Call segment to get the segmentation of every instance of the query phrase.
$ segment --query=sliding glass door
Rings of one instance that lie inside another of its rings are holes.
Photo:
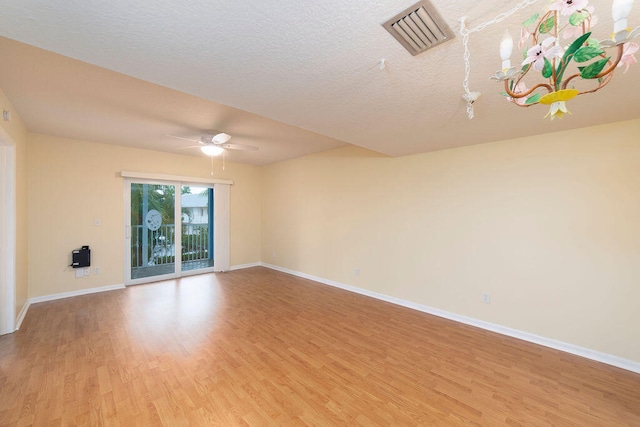
[[[182,186],[181,197],[181,221],[182,243],[182,255],[181,260],[183,272],[211,268],[213,268],[213,189],[205,187]]]
[[[128,181],[126,193],[129,197],[126,229],[127,249],[127,272],[125,280],[126,284],[135,284],[172,278],[209,271],[213,271],[213,188],[190,186],[179,183]]]

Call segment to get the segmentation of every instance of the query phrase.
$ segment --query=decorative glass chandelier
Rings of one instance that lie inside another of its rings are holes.
[[[612,7],[614,25],[613,34],[609,39],[601,40],[592,37],[591,29],[597,22],[593,7],[588,5],[588,0],[554,0],[543,14],[535,14],[523,23],[519,45],[520,50],[529,45],[524,52],[521,68],[511,66],[511,56],[514,42],[508,32],[503,37],[500,46],[500,55],[502,62],[502,70],[497,72],[491,79],[504,82],[505,90],[502,94],[511,102],[518,106],[527,107],[537,104],[550,105],[550,110],[546,117],[550,116],[552,121],[555,117],[562,118],[568,111],[565,103],[578,95],[599,91],[610,82],[616,69],[624,66],[626,71],[630,65],[637,62],[633,54],[638,51],[638,44],[629,41],[640,34],[640,26],[633,29],[628,28],[627,19],[632,7],[633,0],[614,0]],[[539,72],[544,80],[530,87],[525,82],[525,77]],[[610,56],[605,49],[615,48],[615,53]],[[580,84],[587,80],[590,84]]]

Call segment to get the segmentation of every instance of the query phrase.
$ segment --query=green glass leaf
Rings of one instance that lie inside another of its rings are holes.
[[[583,79],[591,79],[596,77],[604,68],[608,62],[611,57],[605,58],[595,62],[585,67],[579,67],[580,71],[580,74]]]
[[[499,92],[499,94],[505,97],[510,97],[509,94],[503,91],[501,92]]]
[[[576,12],[570,16],[569,21],[570,25],[574,26],[578,26],[582,24],[589,16],[588,12]]]
[[[537,13],[533,15],[530,18],[523,22],[522,26],[527,27],[533,25],[539,17],[539,14]]]
[[[541,97],[541,94],[534,94],[526,99],[525,105],[529,105],[533,104],[538,103]]]
[[[583,46],[576,51],[573,57],[574,60],[579,63],[586,62],[604,53],[602,49],[596,47],[588,46]]]
[[[590,38],[591,32],[587,32],[574,41],[567,49],[558,65],[556,73],[556,80],[558,86],[562,80],[563,74],[576,51]]]
[[[574,41],[567,49],[564,54],[563,59],[568,58],[569,55],[573,55],[589,38],[591,34],[591,32],[587,32]]]
[[[539,29],[539,33],[544,34],[548,33],[553,30],[553,29],[555,25],[555,18],[553,15],[540,25]]]
[[[553,70],[553,67],[549,60],[546,58],[544,58],[544,69],[543,67],[542,73],[543,77],[548,78],[550,78],[552,74]]]

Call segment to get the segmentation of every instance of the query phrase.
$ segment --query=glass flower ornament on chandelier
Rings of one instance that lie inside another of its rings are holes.
[[[548,116],[561,118],[568,113],[566,102],[579,95],[596,92],[606,86],[611,80],[617,67],[625,67],[624,72],[633,64],[637,62],[633,54],[638,51],[638,45],[630,41],[640,34],[640,26],[632,30],[628,27],[627,19],[633,4],[633,0],[613,0],[612,13],[614,23],[613,34],[609,39],[599,40],[592,36],[591,28],[598,22],[593,7],[589,6],[588,0],[556,0],[551,2],[543,14],[536,13],[524,22],[518,47],[524,49],[524,58],[520,68],[512,67],[511,62],[513,40],[507,31],[500,42],[500,55],[503,68],[490,78],[504,83],[504,96],[515,105],[524,107],[540,104],[550,105]],[[527,88],[524,79],[538,73],[542,76],[542,81]],[[613,55],[609,55],[605,49],[614,49]],[[560,44],[567,42],[566,48]],[[583,81],[590,83],[586,86]]]

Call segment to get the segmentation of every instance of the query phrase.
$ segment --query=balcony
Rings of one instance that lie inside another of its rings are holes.
[[[174,225],[162,225],[158,230],[144,232],[142,225],[134,225],[131,231],[131,279],[137,279],[154,276],[175,273],[175,232]],[[212,249],[210,245],[208,224],[182,224],[182,235],[181,266],[183,271],[188,271],[213,267],[214,263]]]

